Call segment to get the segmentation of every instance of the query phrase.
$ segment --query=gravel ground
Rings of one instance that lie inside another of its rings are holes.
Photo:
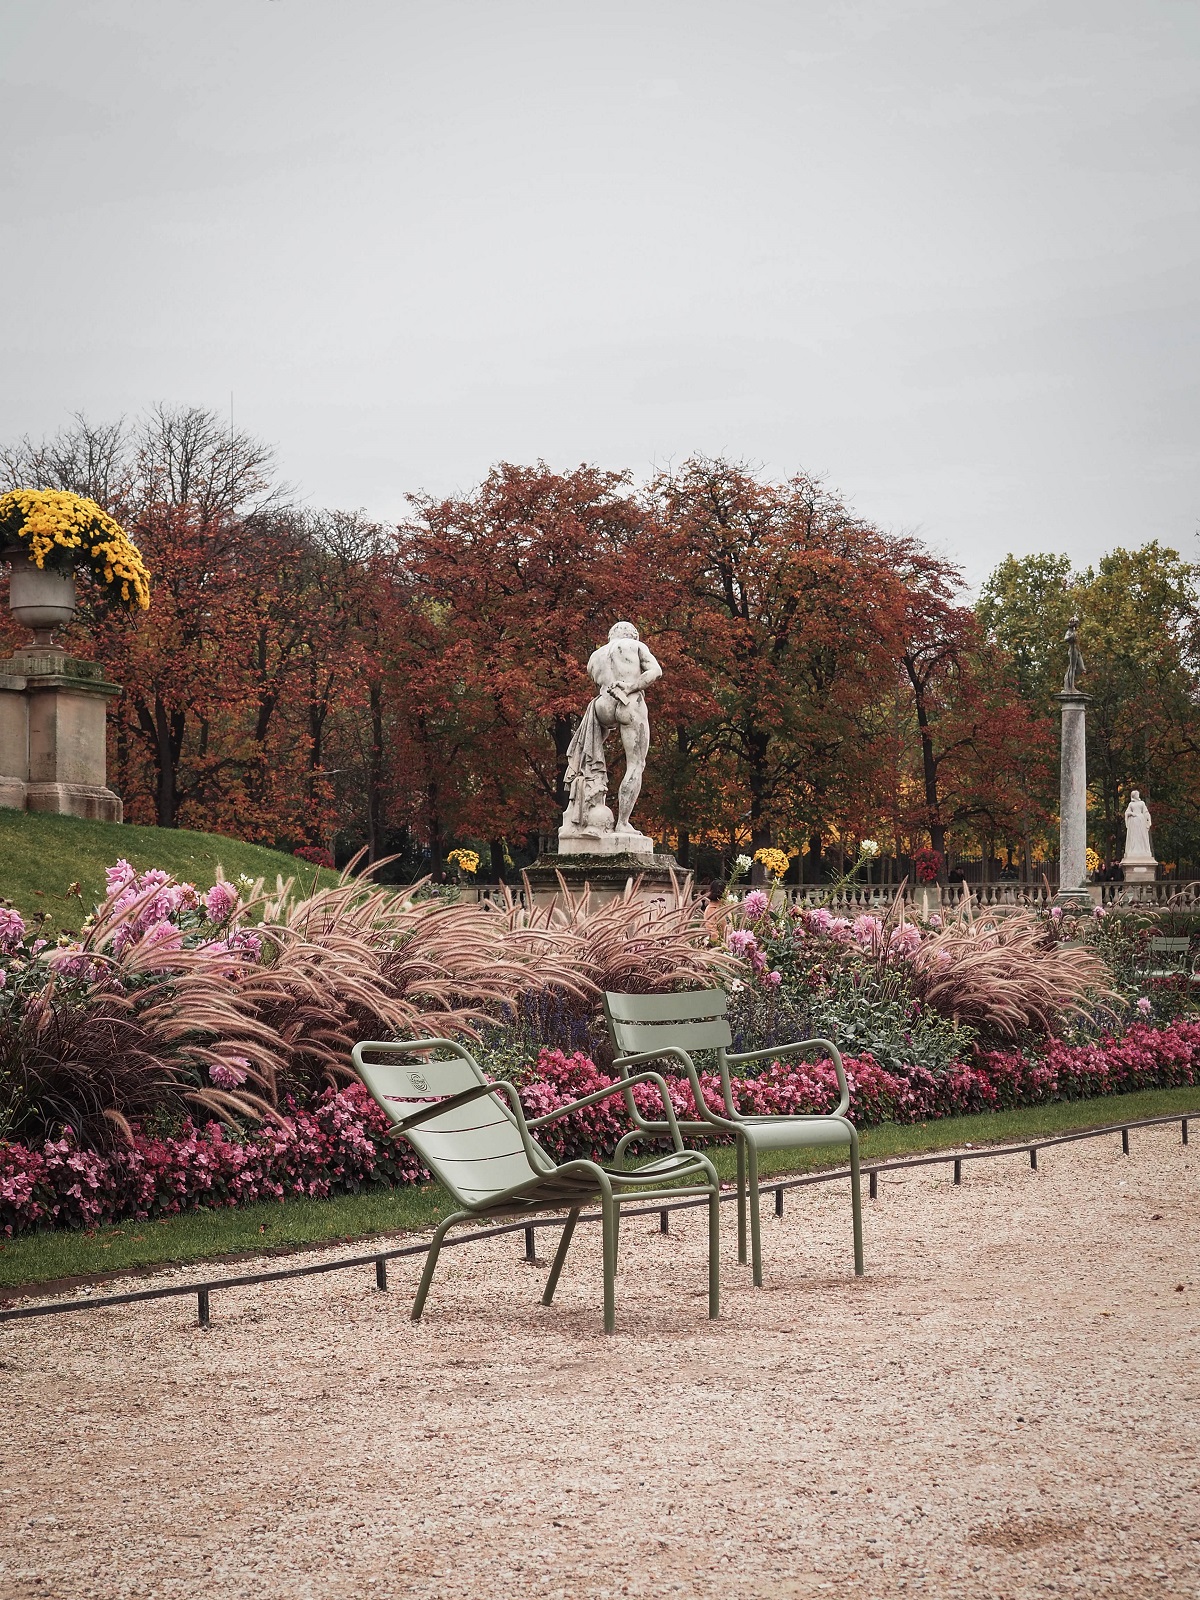
[[[0,1327],[0,1376],[7,1424],[0,1483],[0,1594],[7,1597],[430,1597],[736,1597],[745,1600],[806,1596],[1121,1597],[1200,1594],[1197,1156],[1170,1129],[1134,1131],[1128,1160],[1114,1138],[1044,1152],[1036,1175],[1019,1159],[971,1165],[958,1189],[943,1168],[886,1178],[867,1215],[867,1279],[851,1276],[848,1205],[841,1185],[789,1194],[786,1219],[764,1218],[767,1289],[756,1293],[735,1261],[733,1218],[726,1206],[723,1318],[705,1319],[702,1213],[673,1218],[669,1239],[638,1218],[624,1231],[616,1338],[600,1333],[599,1229],[580,1229],[555,1307],[537,1305],[544,1269],[522,1265],[520,1234],[447,1252],[421,1329],[407,1320],[416,1263],[392,1264],[393,1293],[377,1293],[369,1270],[213,1295],[213,1326],[199,1331],[188,1299]]]

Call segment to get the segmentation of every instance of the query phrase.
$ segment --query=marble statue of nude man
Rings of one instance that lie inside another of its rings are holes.
[[[625,753],[625,770],[618,794],[617,834],[633,834],[631,815],[640,793],[650,741],[649,717],[644,691],[663,676],[660,666],[631,623],[619,621],[609,631],[608,642],[593,652],[586,667],[599,692],[590,704],[568,748],[566,781],[569,797],[563,832],[613,833],[613,816],[606,803],[607,765],[604,753],[605,734],[617,730]]]

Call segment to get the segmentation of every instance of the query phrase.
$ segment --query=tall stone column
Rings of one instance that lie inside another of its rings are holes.
[[[1055,903],[1065,906],[1089,905],[1091,901],[1086,868],[1087,833],[1086,707],[1090,697],[1076,690],[1064,690],[1054,697],[1060,706],[1062,717],[1061,744],[1060,801],[1059,886]]]

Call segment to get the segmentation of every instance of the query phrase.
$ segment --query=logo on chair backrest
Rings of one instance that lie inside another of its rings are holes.
[[[408,1074],[412,1087],[419,1091],[427,1091],[429,1088],[428,1080],[419,1072],[413,1071]]]

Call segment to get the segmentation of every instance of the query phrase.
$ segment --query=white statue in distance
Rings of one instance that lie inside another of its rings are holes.
[[[619,620],[609,631],[608,642],[592,653],[586,670],[600,692],[587,708],[567,750],[566,785],[569,797],[559,834],[559,854],[653,854],[654,840],[633,828],[630,816],[640,793],[650,739],[649,720],[644,691],[662,676],[662,669],[631,623]],[[604,738],[614,729],[619,733],[625,756],[625,770],[618,794],[618,812],[615,820],[607,803],[608,777]]]
[[[1123,868],[1153,868],[1157,865],[1150,843],[1151,814],[1137,789],[1132,789],[1129,804],[1125,811],[1126,837],[1125,849],[1121,864]],[[1131,875],[1126,871],[1127,878]]]

